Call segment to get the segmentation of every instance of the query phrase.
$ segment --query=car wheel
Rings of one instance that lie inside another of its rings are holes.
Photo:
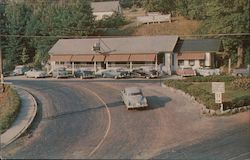
[[[242,77],[244,75],[240,74],[237,74],[237,76]]]

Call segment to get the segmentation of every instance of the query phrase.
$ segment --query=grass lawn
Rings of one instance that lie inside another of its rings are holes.
[[[1,134],[9,127],[14,120],[19,110],[19,109],[21,102],[19,96],[16,92],[17,91],[13,90],[10,86],[5,86],[5,91],[4,93],[0,93],[0,132]]]
[[[210,77],[193,77],[183,80],[168,80],[164,83],[168,86],[181,90],[190,95],[195,97],[197,101],[204,104],[208,109],[212,109],[216,110],[220,108],[220,106],[219,105],[215,103],[215,96],[213,92],[212,94],[212,83],[213,81],[218,82],[225,82],[225,93],[223,93],[223,102],[225,109],[230,109],[250,105],[250,79],[248,78],[236,78],[228,76],[214,76]]]
[[[232,101],[233,99],[247,95],[250,95],[250,91],[249,90],[245,90],[240,88],[236,88],[231,85],[231,82],[226,82],[225,85],[225,93],[223,93],[223,101]],[[210,82],[193,82],[192,85],[205,90],[211,93],[212,93],[212,83]]]

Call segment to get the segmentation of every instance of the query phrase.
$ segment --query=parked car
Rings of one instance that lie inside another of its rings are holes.
[[[18,65],[18,67],[17,65],[13,71],[12,75],[16,76],[19,75],[25,75],[23,74],[29,70],[29,68],[27,66],[23,65]]]
[[[46,72],[41,70],[38,70],[33,68],[29,70],[30,71],[25,72],[25,76],[28,78],[43,78],[48,76]]]
[[[153,78],[157,78],[159,75],[158,71],[157,71],[153,69],[147,70],[142,69],[144,68],[138,68],[140,69],[135,69],[131,72],[130,73],[131,77],[136,78],[146,78],[148,79]]]
[[[206,68],[200,68],[196,70],[197,74],[198,74],[205,77],[206,76],[216,75],[220,75],[220,69],[216,68],[218,69],[212,69],[208,67],[204,67]]]
[[[101,70],[97,72],[96,71],[96,75],[95,73],[96,77],[110,78],[114,78],[116,79],[129,77],[129,72],[127,71],[121,71],[113,69],[108,69],[106,70]]]
[[[121,91],[121,95],[122,99],[128,110],[131,109],[142,108],[146,108],[148,107],[148,103],[146,97],[144,97],[144,96],[141,89],[137,87],[128,87]]]
[[[143,70],[142,68],[138,69],[131,70],[133,71],[131,73],[130,71],[130,76],[133,78],[146,78],[146,74]]]
[[[158,71],[154,70],[148,70],[150,71],[145,71],[146,75],[147,80],[148,79],[153,78],[158,78],[159,76],[159,75]]]
[[[240,68],[238,69],[233,69],[232,71],[232,75],[235,76],[242,76],[240,77],[245,76],[250,76],[250,69],[248,68]]]
[[[58,69],[54,69],[52,72],[52,77],[55,78],[66,78],[70,77],[70,76],[66,70],[64,69],[66,68],[56,68]]]
[[[95,78],[95,74],[94,71],[82,70],[77,70],[75,73],[75,77],[83,79],[88,78]]]
[[[176,74],[182,76],[182,77],[189,76],[196,76],[196,74],[195,70],[194,70],[190,67],[180,67],[182,68],[178,68],[176,71]]]

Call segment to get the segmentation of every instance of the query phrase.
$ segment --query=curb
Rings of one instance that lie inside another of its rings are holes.
[[[201,113],[209,116],[221,116],[231,114],[235,114],[240,112],[244,112],[245,111],[250,110],[250,106],[244,106],[237,108],[225,110],[223,111],[219,110],[207,109],[205,105],[196,101],[195,99],[196,98],[192,96],[187,93],[183,92],[182,90],[176,89],[172,87],[167,86],[163,83],[162,82],[161,87],[166,88],[174,92],[176,92],[191,99],[193,102],[198,104],[201,105]]]
[[[20,89],[27,93],[32,99],[33,103],[32,105],[31,103],[32,109],[33,107],[32,115],[28,121],[28,122],[14,137],[10,139],[10,141],[5,144],[2,146],[1,145],[1,149],[5,148],[7,146],[20,137],[27,129],[31,124],[33,121],[36,115],[37,111],[37,103],[33,95],[25,89],[21,87],[17,86],[14,86],[13,89]]]

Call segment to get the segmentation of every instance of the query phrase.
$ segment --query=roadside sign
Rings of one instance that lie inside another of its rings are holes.
[[[222,103],[222,93],[215,93],[215,103]]]
[[[225,93],[225,83],[223,82],[212,82],[212,93]]]

